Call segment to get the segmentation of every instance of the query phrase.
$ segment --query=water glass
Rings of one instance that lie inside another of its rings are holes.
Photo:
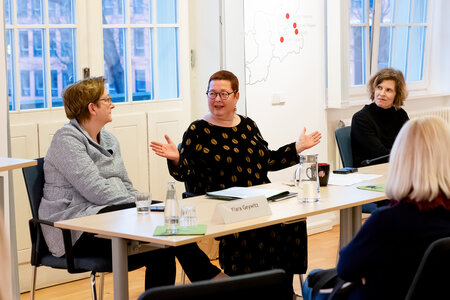
[[[196,210],[195,206],[183,206],[181,207],[180,226],[183,227],[197,226],[197,219]]]
[[[147,214],[150,212],[151,198],[150,193],[144,192],[139,192],[136,196],[136,206],[138,214]]]

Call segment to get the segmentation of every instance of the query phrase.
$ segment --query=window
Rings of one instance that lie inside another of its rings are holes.
[[[115,103],[175,99],[180,98],[179,61],[179,33],[178,0],[105,0],[94,2],[87,0],[76,0],[82,4],[75,6],[75,0],[4,0],[7,57],[9,106],[11,111],[18,111],[28,109],[61,107],[63,104],[61,98],[62,91],[68,85],[80,79],[83,68],[90,67],[93,75],[103,75],[107,78],[106,87]],[[83,11],[87,6],[94,11],[95,20],[89,20],[90,16]],[[186,13],[187,5],[183,5],[183,12]],[[99,47],[98,43],[103,43],[103,47]],[[30,44],[33,52],[30,54]]]
[[[411,82],[422,81],[425,61],[426,33],[429,26],[427,17],[428,11],[428,0],[350,0],[350,9],[349,13],[350,19],[350,80],[351,86],[365,85],[370,75],[383,68],[390,67],[401,70],[405,76],[406,81]]]
[[[26,70],[22,70],[20,73],[21,81],[21,92],[22,96],[30,96],[30,71]]]
[[[50,56],[52,57],[56,57],[57,55],[56,35],[56,32],[53,30],[51,30],[50,33]]]
[[[56,70],[51,70],[51,93],[52,97],[57,97],[58,95],[58,71]]]
[[[23,57],[27,57],[29,54],[29,47],[28,36],[28,32],[26,31],[20,31],[19,33],[20,51],[20,56]]]
[[[133,30],[134,32],[134,55],[137,56],[144,56],[145,52],[144,45],[144,29],[142,28],[138,28]]]
[[[135,90],[137,93],[144,92],[146,91],[145,82],[146,84],[145,77],[145,70],[135,70]]]
[[[42,36],[41,31],[37,30],[34,30],[33,33],[33,55],[36,57],[41,57],[42,55]]]
[[[42,97],[44,96],[44,92],[43,77],[42,71],[34,71],[35,89],[35,96],[38,97]]]

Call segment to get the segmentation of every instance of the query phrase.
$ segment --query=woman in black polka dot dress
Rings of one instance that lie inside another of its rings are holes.
[[[317,132],[307,135],[305,129],[297,141],[282,147],[275,151],[269,150],[268,144],[263,138],[255,122],[248,117],[235,114],[236,104],[239,98],[239,85],[237,77],[233,73],[222,70],[212,75],[209,81],[207,94],[210,113],[200,120],[194,121],[184,134],[180,151],[166,134],[167,144],[152,141],[151,148],[157,155],[167,158],[170,174],[176,179],[187,183],[189,192],[199,195],[235,186],[252,186],[270,182],[267,176],[268,171],[275,171],[298,164],[298,154],[304,150],[312,147],[320,142],[321,135]],[[307,263],[307,241],[300,238],[306,234],[306,222],[302,221],[291,224],[281,224],[239,233],[221,238],[219,251],[220,263],[227,275],[235,275],[277,268],[282,268],[289,274],[306,273]]]

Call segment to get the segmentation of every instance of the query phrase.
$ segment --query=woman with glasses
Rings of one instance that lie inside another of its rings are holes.
[[[92,215],[135,206],[135,198],[137,191],[133,186],[127,174],[121,155],[118,141],[111,133],[103,129],[106,124],[112,121],[111,112],[115,108],[104,86],[106,78],[100,77],[83,80],[67,87],[63,95],[64,106],[66,115],[71,121],[56,132],[45,157],[44,166],[45,182],[42,200],[39,209],[39,218],[50,221],[57,221]],[[173,284],[175,280],[175,265],[174,258],[166,250],[158,250],[129,256],[129,269],[136,269],[146,265],[145,288]],[[107,239],[96,238],[93,234],[72,230],[73,256],[87,256],[112,257],[111,250],[111,241]],[[63,239],[60,229],[43,225],[42,229],[49,251],[55,256],[60,257],[65,254]]]
[[[255,122],[248,117],[236,114],[236,105],[239,99],[239,83],[237,77],[231,72],[223,70],[215,73],[210,77],[206,94],[210,113],[190,124],[183,137],[180,152],[175,143],[166,135],[167,143],[151,142],[151,148],[158,155],[168,159],[169,173],[177,180],[186,182],[190,193],[198,195],[235,186],[247,187],[271,182],[267,176],[268,172],[283,169],[297,164],[299,153],[318,144],[321,137],[320,133],[306,134],[305,128],[298,140],[273,151],[268,148],[268,144],[263,138]],[[296,239],[307,229],[304,221],[287,225],[283,224],[223,237],[220,244],[220,262],[226,274],[235,275],[282,267],[289,273],[305,273],[306,267],[305,256],[296,256],[302,246],[306,253],[306,241]],[[292,244],[284,244],[284,240],[290,240]],[[295,245],[296,251],[292,249],[291,245]]]

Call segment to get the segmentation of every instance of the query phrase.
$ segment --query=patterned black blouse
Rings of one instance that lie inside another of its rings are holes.
[[[189,192],[200,195],[210,191],[214,191],[235,186],[251,186],[270,182],[267,176],[268,171],[275,171],[298,164],[298,156],[294,143],[286,145],[274,151],[268,149],[268,144],[263,138],[255,122],[246,116],[240,116],[241,122],[235,127],[223,127],[214,125],[204,120],[197,120],[192,123],[184,134],[180,152],[180,164],[178,168],[169,163],[170,174],[178,181],[187,181]]]

